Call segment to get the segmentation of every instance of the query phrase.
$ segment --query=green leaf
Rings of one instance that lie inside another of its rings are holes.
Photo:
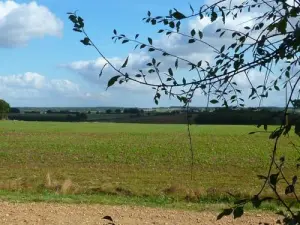
[[[186,18],[186,16],[180,12],[178,11],[174,12],[172,15],[175,19],[180,20]]]
[[[234,219],[241,217],[244,213],[244,211],[243,207],[238,207],[234,209],[233,213]]]
[[[153,43],[151,38],[149,37],[148,36],[148,41],[151,46],[152,44]]]
[[[280,88],[278,86],[274,86],[275,90],[280,91]]]
[[[113,85],[114,85],[114,84],[118,79],[120,76],[118,75],[113,77],[108,81],[108,83],[107,88]]]
[[[214,99],[210,101],[210,103],[215,104],[219,102],[218,100]]]
[[[121,68],[125,68],[127,65],[129,57],[127,57]]]

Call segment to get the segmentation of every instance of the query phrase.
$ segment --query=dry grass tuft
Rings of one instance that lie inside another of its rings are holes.
[[[73,192],[74,190],[73,184],[71,180],[70,179],[66,179],[63,183],[61,187],[61,193],[64,194],[68,194]]]

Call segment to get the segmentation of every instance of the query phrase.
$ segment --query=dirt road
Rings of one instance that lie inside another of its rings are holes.
[[[16,224],[20,225],[27,224],[49,224],[53,225],[68,224],[72,225],[101,224],[105,224],[101,218],[104,216],[109,215],[113,217],[118,225],[153,224],[158,225],[193,225],[197,224],[214,225],[222,225],[229,224],[236,225],[265,224],[263,223],[275,224],[279,217],[262,213],[257,213],[247,214],[240,219],[234,221],[231,217],[216,221],[216,217],[217,213],[205,212],[196,212],[151,208],[124,206],[85,205],[56,204],[50,203],[14,203],[0,202],[0,225]]]

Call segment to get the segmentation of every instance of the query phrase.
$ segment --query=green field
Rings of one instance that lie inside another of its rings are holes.
[[[100,123],[61,123],[0,121],[0,198],[10,197],[13,190],[19,195],[29,193],[54,193],[77,196],[85,196],[108,195],[129,198],[159,199],[163,198],[176,201],[226,201],[228,191],[239,195],[246,196],[252,195],[259,189],[260,181],[256,178],[256,174],[264,174],[267,169],[273,141],[268,139],[269,133],[263,132],[250,136],[249,132],[259,130],[254,126],[192,126],[191,130],[195,154],[194,165],[194,180],[190,180],[190,170],[191,160],[186,125],[155,125]],[[289,138],[285,137],[280,140],[279,147],[279,156],[284,154],[288,165],[294,165],[298,155],[289,143],[292,140],[299,144],[299,140],[292,134]],[[287,166],[288,175],[292,175],[296,170],[294,166]]]

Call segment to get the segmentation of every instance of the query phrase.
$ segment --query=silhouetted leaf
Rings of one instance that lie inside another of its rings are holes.
[[[217,216],[217,220],[219,220],[223,218],[225,216],[229,216],[233,211],[233,209],[224,209],[223,212],[222,212]]]
[[[196,32],[195,29],[192,29],[191,32],[191,36],[195,36]]]
[[[139,36],[139,34],[136,34],[135,37],[136,40]]]
[[[192,14],[194,14],[194,10],[191,4],[189,4],[190,8],[192,12]]]
[[[256,176],[260,179],[267,180],[267,177],[263,175],[258,175]]]
[[[210,103],[215,104],[219,102],[218,100],[214,99],[210,101]]]
[[[84,39],[79,42],[83,43],[85,45],[92,45],[90,43],[90,39],[87,37],[84,38]]]
[[[300,126],[299,122],[295,124],[295,135],[296,133],[299,137],[300,135]]]
[[[297,181],[297,176],[295,175],[292,179],[292,184],[295,185]]]
[[[120,76],[118,75],[113,77],[108,81],[108,83],[107,88],[113,85],[114,85],[114,84],[118,79]]]
[[[77,22],[77,17],[75,15],[71,15],[68,17],[73,23],[77,23],[78,21]]]
[[[101,77],[104,69],[107,65],[109,63],[105,63],[101,70],[99,74],[99,77]]]
[[[294,185],[288,185],[285,190],[285,194],[287,195],[294,192],[295,190]]]
[[[190,43],[190,44],[195,42],[195,39],[189,39],[188,43]]]
[[[211,22],[214,22],[217,18],[218,16],[216,12],[212,12],[211,17]]]
[[[173,76],[173,72],[171,68],[169,68],[168,71],[171,76]]]
[[[152,39],[149,37],[148,36],[148,41],[151,46],[152,44]]]
[[[175,62],[175,67],[177,70],[178,66],[178,57]]]
[[[234,209],[233,213],[234,219],[241,217],[244,213],[244,211],[243,207],[238,207]]]
[[[274,174],[270,175],[270,183],[271,185],[276,186],[278,179],[278,177],[279,173]]]
[[[256,208],[260,207],[260,206],[262,202],[256,194],[251,200],[253,206]]]
[[[112,221],[110,222],[113,222],[113,220],[111,216],[105,216],[101,219]]]
[[[221,48],[220,52],[223,53],[224,49],[225,51],[225,46],[224,44]]]
[[[198,31],[199,38],[202,39],[203,37],[203,33],[200,31]]]
[[[73,31],[80,32],[82,32],[82,30],[78,28],[73,28]]]
[[[125,68],[127,65],[129,57],[127,57],[121,68]]]
[[[170,29],[171,28],[174,28],[175,26],[175,24],[172,20],[169,24]],[[170,31],[170,33],[171,33],[171,32]]]
[[[178,11],[174,12],[172,15],[175,19],[180,20],[186,18],[186,16],[180,12]]]

